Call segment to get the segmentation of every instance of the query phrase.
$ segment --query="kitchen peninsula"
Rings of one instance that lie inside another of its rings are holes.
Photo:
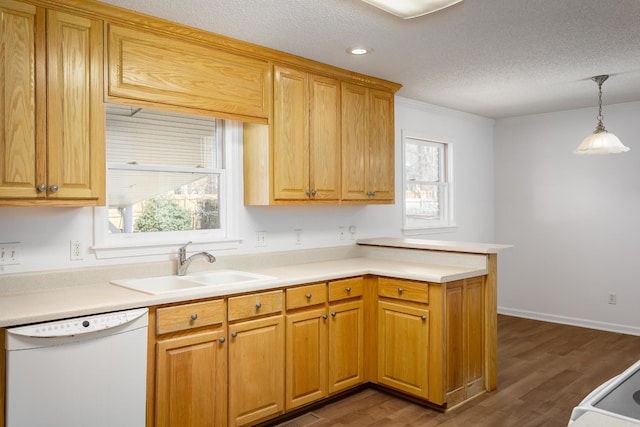
[[[193,269],[235,269],[276,277],[271,280],[232,289],[207,288],[198,290],[152,295],[131,290],[109,283],[114,280],[148,276],[148,271],[171,276],[175,271],[175,262],[128,265],[0,276],[0,326],[4,327],[138,307],[150,307],[147,418],[148,425],[161,425],[172,417],[171,406],[161,407],[156,402],[173,401],[177,392],[165,384],[168,354],[161,353],[171,342],[199,334],[211,333],[216,337],[211,344],[224,358],[229,384],[237,384],[224,396],[217,396],[215,402],[225,402],[216,412],[217,425],[249,425],[279,416],[357,386],[372,383],[413,397],[445,411],[477,394],[497,388],[496,351],[496,319],[497,253],[510,246],[399,239],[364,239],[351,246],[255,255],[219,257],[217,264],[194,263]],[[250,400],[237,398],[238,394],[247,392],[238,380],[243,378],[235,364],[242,360],[244,369],[265,369],[275,372],[273,389],[272,403],[255,402],[255,407],[238,407],[236,403],[251,404]],[[265,342],[276,359],[275,366],[263,367],[243,351],[243,330],[254,333],[261,330],[274,332]],[[301,358],[319,361],[313,375],[304,375]],[[310,321],[319,334],[298,336],[306,331]],[[316,385],[293,380],[299,377],[317,379]],[[197,320],[182,320],[173,316],[197,314]],[[216,316],[194,311],[209,308]],[[316,359],[311,351],[320,352]],[[268,411],[251,410],[260,407]]]

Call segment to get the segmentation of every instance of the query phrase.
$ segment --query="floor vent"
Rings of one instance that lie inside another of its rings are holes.
[[[311,425],[322,419],[319,416],[311,412],[281,424],[274,427],[306,427]]]

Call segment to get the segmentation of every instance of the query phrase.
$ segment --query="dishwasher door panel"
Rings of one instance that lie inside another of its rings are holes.
[[[105,336],[103,332],[99,338],[87,337],[76,342],[12,351],[7,351],[6,427],[145,427],[146,381],[147,325],[139,328]]]

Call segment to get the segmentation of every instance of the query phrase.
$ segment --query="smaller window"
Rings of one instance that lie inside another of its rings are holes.
[[[413,230],[450,227],[454,226],[453,215],[453,199],[451,178],[452,174],[451,153],[451,147],[449,143],[435,141],[420,137],[403,134],[403,155],[404,165],[403,169],[404,197],[404,203],[403,210],[404,214],[403,225],[404,230]]]

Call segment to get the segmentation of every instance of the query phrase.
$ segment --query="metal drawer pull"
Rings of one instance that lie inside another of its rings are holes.
[[[231,335],[232,338],[236,338],[237,336],[237,332],[232,332]]]
[[[351,291],[351,287],[346,287],[345,289],[347,293],[350,293]]]
[[[262,305],[259,301],[257,304],[256,302],[255,308],[259,310],[262,306]]]
[[[306,296],[306,298],[310,300],[312,298],[312,294],[311,293],[307,293]]]
[[[337,313],[334,311],[335,312],[331,312],[331,316],[334,317],[336,317]]]
[[[219,344],[220,342],[221,344],[225,342],[225,338],[223,337],[222,336],[219,340]]]
[[[421,318],[424,322],[427,318],[426,315],[422,315]]]
[[[398,294],[402,294],[404,290],[404,289],[400,287],[400,288],[397,289]]]
[[[193,321],[197,320],[198,316],[196,313],[193,313],[190,317],[192,321]]]

